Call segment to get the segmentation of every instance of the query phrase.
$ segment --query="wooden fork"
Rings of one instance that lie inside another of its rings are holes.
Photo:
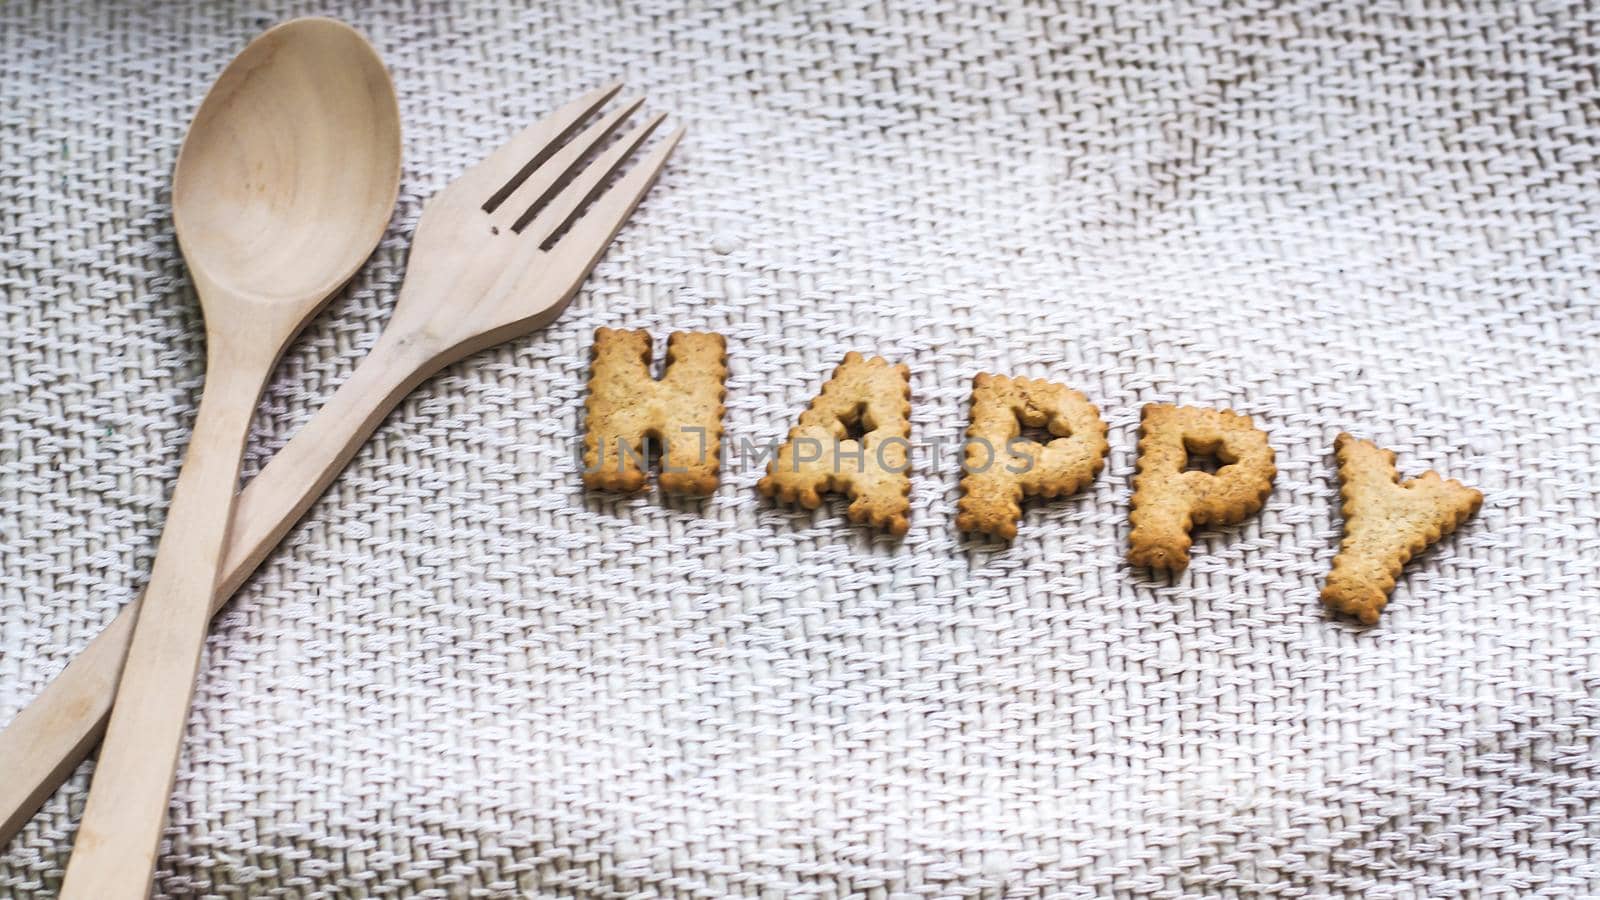
[[[615,83],[578,98],[515,136],[428,201],[414,235],[406,276],[393,316],[372,350],[321,409],[246,487],[235,503],[230,535],[211,609],[213,616],[323,492],[399,400],[440,369],[473,353],[544,326],[558,317],[657,177],[685,131],[678,127],[613,184],[606,184],[663,121],[658,114],[618,139],[586,165],[583,159],[607,140],[643,102],[634,99],[571,136],[621,89]],[[104,731],[137,614],[138,600],[122,611],[0,735],[0,846],[4,846],[93,747]]]

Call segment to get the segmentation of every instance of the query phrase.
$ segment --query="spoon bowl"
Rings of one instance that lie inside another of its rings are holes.
[[[178,159],[173,185],[173,217],[182,252],[205,300],[207,286],[241,298],[282,299],[329,294],[350,278],[385,231],[398,192],[401,150],[399,111],[389,76],[380,58],[358,32],[336,19],[306,18],[283,23],[259,36],[225,68],[196,113]]]

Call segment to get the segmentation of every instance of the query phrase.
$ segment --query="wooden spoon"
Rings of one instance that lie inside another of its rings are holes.
[[[382,60],[356,31],[337,21],[313,18],[290,21],[259,36],[224,70],[197,112],[178,158],[173,187],[174,224],[204,313],[207,343],[207,378],[189,447],[174,493],[61,894],[79,900],[141,900],[148,894],[226,539],[241,460],[254,408],[282,350],[332,293],[351,277],[384,233],[397,196],[400,155],[399,109]]]

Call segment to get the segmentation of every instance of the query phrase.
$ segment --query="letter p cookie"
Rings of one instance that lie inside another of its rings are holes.
[[[1187,567],[1192,540],[1189,533],[1194,526],[1237,524],[1260,510],[1276,476],[1273,453],[1265,433],[1254,426],[1249,417],[1231,411],[1153,404],[1144,407],[1130,519],[1132,524],[1128,560],[1131,564],[1177,572]],[[1191,454],[1215,456],[1221,465],[1215,473],[1187,469]]]
[[[1108,449],[1105,425],[1096,407],[1082,394],[1058,383],[980,373],[974,378],[971,425],[968,429],[957,526],[962,531],[982,532],[1008,540],[1015,537],[1021,512],[1020,501],[1026,496],[1054,497],[1073,493],[1092,481],[1101,468]],[[1022,426],[1048,429],[1053,438],[1048,444],[1020,440]]]

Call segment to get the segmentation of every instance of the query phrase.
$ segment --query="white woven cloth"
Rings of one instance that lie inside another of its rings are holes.
[[[1600,896],[1600,324],[1595,293],[1600,274],[1600,13],[1593,4],[1240,3],[717,5],[280,4],[10,3],[0,7],[0,177],[4,304],[0,317],[0,722],[8,721],[142,585],[203,375],[198,311],[170,231],[168,177],[189,116],[225,61],[261,28],[297,12],[338,14],[366,32],[391,66],[405,120],[406,166],[399,213],[375,258],[287,357],[261,411],[247,469],[256,472],[370,347],[393,302],[420,202],[515,128],[586,88],[620,76],[692,128],[667,173],[559,323],[457,366],[410,397],[219,619],[209,645],[156,882],[160,897],[829,897]],[[721,331],[730,341],[729,439],[779,437],[849,348],[910,364],[917,443],[958,439],[976,371],[1050,377],[1087,393],[1112,427],[1109,466],[1080,496],[1031,505],[1009,549],[956,535],[957,456],[917,450],[912,532],[899,544],[847,524],[837,503],[812,516],[758,499],[759,468],[735,458],[707,503],[585,495],[574,460],[592,333],[597,326]],[[1270,431],[1281,473],[1263,512],[1244,526],[1201,534],[1190,571],[1168,583],[1122,563],[1138,410],[1153,401],[1234,407]],[[1408,569],[1380,626],[1365,630],[1323,615],[1316,594],[1339,537],[1331,441],[1346,429],[1396,450],[1408,475],[1433,467],[1486,492],[1479,516]],[[85,765],[0,858],[0,896],[53,897],[87,788]]]

